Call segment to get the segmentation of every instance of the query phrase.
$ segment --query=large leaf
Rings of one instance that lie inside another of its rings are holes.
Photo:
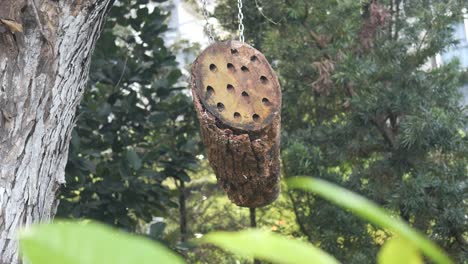
[[[392,217],[385,211],[369,200],[343,188],[325,181],[305,176],[306,177],[294,177],[288,180],[288,187],[295,188],[313,192],[322,197],[338,205],[351,211],[355,214],[375,224],[392,231],[412,243],[422,251],[436,263],[453,263],[447,255],[439,247],[402,221]]]
[[[200,239],[201,243],[208,243],[213,244],[221,248],[246,257],[253,257],[276,263],[284,263],[299,264],[304,263],[327,264],[334,264],[339,263],[336,259],[320,249],[308,243],[286,238],[274,233],[252,229],[238,232],[215,232],[207,235]]]
[[[418,251],[417,247],[416,247],[411,243],[405,239],[399,238],[393,238],[385,243],[381,250],[379,251],[378,258],[378,264],[398,264],[402,263],[409,264],[423,264],[422,258]]]
[[[72,222],[57,222],[52,224],[41,224],[28,229],[22,232],[20,236],[20,244],[23,255],[33,264],[123,264],[136,263],[140,264],[167,263],[185,263],[181,258],[163,246],[148,239],[124,233],[96,223]]]

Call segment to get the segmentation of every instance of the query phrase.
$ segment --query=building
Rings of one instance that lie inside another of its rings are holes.
[[[468,71],[468,14],[463,22],[458,24],[454,26],[455,32],[454,30],[455,38],[460,42],[455,46],[451,47],[445,52],[440,55],[436,58],[437,65],[442,65],[443,63],[447,63],[456,58],[460,61],[461,66]],[[463,95],[463,105],[468,106],[468,83],[461,88]]]

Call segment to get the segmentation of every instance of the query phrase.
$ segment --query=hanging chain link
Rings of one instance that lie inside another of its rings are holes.
[[[210,44],[212,42],[214,42],[213,32],[213,28],[211,24],[209,22],[209,14],[207,8],[207,0],[202,0],[202,7],[203,15],[205,19],[205,24],[204,28],[205,32],[208,36]]]
[[[238,29],[239,35],[239,41],[244,42],[244,26],[243,22],[244,16],[242,10],[243,5],[242,0],[238,0],[238,15],[239,25]]]
[[[202,8],[203,14],[205,20],[205,24],[204,28],[205,32],[208,36],[210,42],[214,42],[213,30],[213,26],[209,23],[209,13],[207,9],[207,4],[208,0],[201,0],[202,4]],[[243,22],[244,16],[242,11],[243,5],[242,0],[237,0],[238,4],[238,16],[239,24],[238,29],[239,37],[239,41],[244,42],[244,26]]]

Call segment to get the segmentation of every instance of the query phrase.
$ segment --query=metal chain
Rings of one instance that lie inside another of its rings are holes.
[[[214,42],[213,32],[213,28],[211,24],[209,22],[209,14],[207,8],[207,1],[209,0],[201,0],[202,4],[202,7],[203,15],[205,19],[205,24],[204,29],[209,38],[209,42]],[[243,22],[244,16],[242,10],[243,5],[242,0],[237,0],[238,4],[238,16],[239,24],[238,29],[239,37],[239,41],[244,42],[244,26]]]
[[[211,24],[209,22],[209,14],[207,8],[207,0],[200,0],[202,1],[202,5],[203,15],[205,19],[205,23],[206,21],[204,28],[205,32],[208,36],[210,42],[214,42],[213,32],[213,28]]]
[[[244,16],[242,11],[243,3],[242,5],[242,0],[238,0],[238,15],[239,25],[238,29],[239,35],[239,41],[244,42],[244,29],[243,20]]]

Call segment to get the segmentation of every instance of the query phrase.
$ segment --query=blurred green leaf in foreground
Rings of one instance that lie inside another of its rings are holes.
[[[423,264],[422,258],[417,248],[413,244],[406,240],[401,238],[394,238],[385,243],[379,253],[378,258],[378,264],[394,264],[398,263],[415,264]]]
[[[335,258],[318,248],[308,243],[297,240],[290,239],[280,235],[271,232],[251,229],[238,232],[214,232],[204,236],[201,240],[202,243],[209,243],[243,256],[254,257],[275,263],[294,264],[306,263],[325,264],[335,264],[339,263]]]
[[[288,186],[312,192],[333,203],[341,207],[349,210],[354,214],[384,228],[388,229],[405,239],[413,245],[418,248],[436,263],[453,263],[447,255],[436,245],[415,230],[410,227],[402,221],[392,217],[380,207],[363,197],[343,188],[319,179],[315,179],[310,177],[294,177],[288,180]]]
[[[51,224],[41,224],[24,230],[20,235],[20,244],[22,253],[31,264],[125,264],[136,263],[140,264],[159,263],[177,264],[185,262],[182,258],[160,244],[144,238],[129,234],[124,233],[97,223],[89,222],[58,222]]]

